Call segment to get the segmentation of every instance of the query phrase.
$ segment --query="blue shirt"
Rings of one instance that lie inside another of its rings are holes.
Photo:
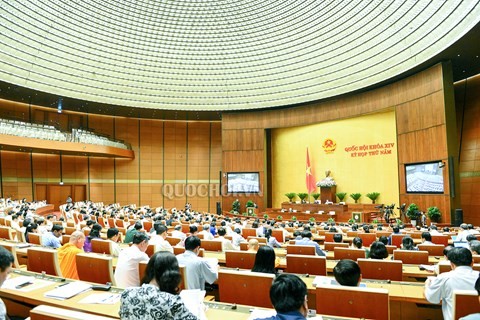
[[[293,312],[278,313],[274,316],[266,318],[258,319],[258,318],[254,320],[301,320],[306,319],[300,312],[296,311],[291,311]]]
[[[296,240],[295,245],[304,245],[315,246],[316,255],[321,256],[325,256],[325,254],[320,247],[317,242],[310,240],[312,239],[306,238],[304,238],[300,240]]]
[[[57,238],[52,232],[48,232],[42,236],[42,245],[48,247],[54,248],[58,248],[62,246],[61,245],[60,238]]]

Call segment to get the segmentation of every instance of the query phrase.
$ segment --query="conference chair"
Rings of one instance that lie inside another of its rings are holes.
[[[242,234],[243,238],[247,239],[250,236],[256,237],[257,236],[256,231],[256,229],[254,228],[243,228],[242,230]]]
[[[403,279],[402,262],[394,260],[385,260],[367,259],[361,258],[356,261],[361,269],[362,279],[376,279],[383,280],[402,281]]]
[[[417,246],[420,251],[428,251],[430,257],[431,256],[443,256],[443,251],[445,247],[445,246],[438,244],[440,245],[430,245],[420,244]]]
[[[303,245],[292,245],[288,244],[286,248],[287,248],[287,254],[291,254],[310,255],[316,255],[315,246]]]
[[[477,291],[473,290],[454,290],[453,295],[453,319],[457,320],[470,314],[480,313],[480,305],[478,299],[478,295]]]
[[[6,221],[5,217],[0,217],[0,225],[2,226],[6,226]]]
[[[101,239],[93,239],[91,240],[92,248],[92,252],[97,253],[101,253],[110,255],[111,253],[112,255],[112,242]]]
[[[473,262],[476,263],[480,263],[480,255],[472,255]]]
[[[435,244],[440,244],[444,246],[447,246],[449,241],[450,237],[446,235],[432,235],[432,242]]]
[[[377,238],[380,238],[382,236],[386,236],[387,238],[393,233],[390,231],[376,231],[375,233]]]
[[[101,255],[89,253],[81,253],[76,255],[77,272],[80,280],[102,284],[110,283],[115,287],[115,280],[113,274],[113,268],[112,257],[108,256]]]
[[[5,219],[5,226],[10,227],[11,227],[12,223],[12,220],[10,219]]]
[[[270,288],[275,276],[271,274],[252,272],[241,272],[230,270],[224,270],[220,269],[218,273],[218,278],[219,296],[220,302],[231,303],[245,305],[268,308],[272,308],[269,295]]]
[[[0,226],[0,239],[13,240],[14,240],[14,238],[13,233],[11,228],[7,226]]]
[[[337,233],[335,232],[326,232],[324,236],[325,236],[324,242],[334,242],[334,238],[333,240],[335,234]]]
[[[16,249],[16,244],[12,243],[3,243],[0,245],[9,251],[10,251],[14,259],[13,266],[14,268],[19,269],[23,267],[25,267],[25,265],[20,265],[18,259]]]
[[[347,231],[347,237],[353,237],[351,238],[357,237],[359,232],[357,231]]]
[[[153,244],[149,244],[147,247],[146,251],[144,252],[149,256],[147,257],[151,257],[155,252],[155,245]]]
[[[84,229],[82,231],[86,238],[87,237],[88,237],[91,231],[92,230]]]
[[[396,260],[400,260],[405,264],[429,264],[429,262],[428,258],[429,254],[428,251],[424,251],[404,250],[394,250],[393,256],[395,261]]]
[[[171,244],[169,245],[175,246],[183,240],[180,238],[168,236],[167,235],[166,240]]]
[[[402,243],[403,239],[406,235],[404,234],[392,234],[391,243],[391,245],[393,245],[397,247],[397,248],[401,248],[402,247]]]
[[[29,240],[28,243],[39,245],[42,245],[42,235],[38,233],[28,233]]]
[[[222,241],[216,240],[201,240],[201,248],[205,249],[207,251],[214,251],[221,252],[222,250]]]
[[[233,268],[248,269],[252,269],[254,265],[255,262],[256,252],[242,251],[233,251],[227,250],[226,252],[225,250],[225,255],[226,267]]]
[[[148,220],[144,220],[142,221],[143,225],[143,229],[147,232],[150,232],[153,227],[153,222]]]
[[[316,288],[316,310],[317,314],[337,316],[357,318],[368,319],[385,320],[389,320],[389,294],[387,289],[360,287],[350,287],[335,285],[321,285]]]
[[[50,306],[44,305],[39,305],[29,311],[30,317],[27,319],[34,320],[83,320],[87,319],[92,320],[113,320],[114,318],[91,314],[86,312],[76,311],[69,309]]]
[[[109,227],[110,228],[114,228],[116,227],[115,220],[114,218],[109,218],[107,219]]]
[[[359,233],[358,236],[359,237],[362,239],[363,245],[363,246],[368,247],[374,242],[377,240],[376,235],[373,233]]]
[[[67,221],[66,224],[67,227],[75,227],[75,222],[73,221]]]
[[[287,272],[300,274],[319,275],[326,276],[327,272],[326,265],[326,257],[322,256],[303,255],[287,254],[286,256]]]
[[[39,247],[31,247],[27,249],[27,254],[28,258],[27,263],[27,270],[34,272],[41,273],[45,272],[46,274],[55,276],[62,277],[62,276],[58,260],[58,254],[55,249]]]
[[[272,235],[278,242],[283,243],[285,242],[285,239],[283,230],[279,229],[272,229]]]
[[[320,230],[318,230],[317,233],[319,236],[325,236],[325,234],[329,231],[322,229]]]
[[[64,244],[69,243],[71,235],[69,235],[63,234],[61,238],[61,244],[64,245]]]
[[[336,247],[338,248],[334,248],[334,258],[335,260],[348,259],[355,261],[360,258],[364,258],[366,257],[366,253],[365,249],[346,248]]]
[[[186,234],[189,233],[190,233],[190,225],[188,224],[181,224],[181,231]]]
[[[326,251],[330,251],[334,250],[335,247],[339,247],[348,248],[350,244],[346,243],[328,242],[324,242],[324,248]]]
[[[419,231],[415,231],[413,232],[409,232],[408,235],[414,239],[421,239],[421,234],[423,233],[422,231],[418,232]]]
[[[105,219],[103,217],[99,216],[97,218],[97,223],[101,225],[103,229],[104,228],[106,227]]]
[[[243,251],[247,251],[248,249],[248,242],[241,242],[240,245],[240,250]]]
[[[121,219],[114,219],[114,226],[116,226],[118,228],[125,228],[125,225],[123,220]]]
[[[387,245],[385,246],[387,249],[387,251],[389,255],[393,254],[393,251],[397,249],[397,247],[393,245]]]

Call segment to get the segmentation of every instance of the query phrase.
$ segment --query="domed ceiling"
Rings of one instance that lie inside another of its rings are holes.
[[[219,111],[266,108],[296,104],[323,99],[358,90],[383,82],[414,68],[452,45],[480,21],[480,1],[344,0],[290,1],[282,0],[64,0],[2,0],[0,7],[0,81],[60,96],[107,104],[154,109],[199,111],[204,110]]]

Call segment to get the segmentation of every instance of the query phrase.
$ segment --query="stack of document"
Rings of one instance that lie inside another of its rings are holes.
[[[91,284],[86,283],[78,281],[76,281],[57,287],[56,289],[49,291],[45,293],[45,297],[63,300],[68,299],[78,294],[88,290],[92,288]]]

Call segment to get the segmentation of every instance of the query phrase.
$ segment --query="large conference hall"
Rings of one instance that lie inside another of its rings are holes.
[[[370,223],[373,216],[383,219],[381,206],[393,206],[393,216],[408,224],[398,207],[415,203],[422,212],[433,206],[440,210],[439,225],[453,227],[465,222],[480,226],[480,1],[341,0],[307,1],[212,0],[208,1],[99,0],[1,0],[0,13],[0,198],[52,203],[56,212],[69,196],[75,202],[89,200],[96,203],[183,209],[188,202],[195,211],[230,216],[245,216],[324,221],[333,216],[336,222]],[[371,193],[379,193],[374,201],[368,198]],[[252,210],[247,209],[247,202],[256,204]]]

